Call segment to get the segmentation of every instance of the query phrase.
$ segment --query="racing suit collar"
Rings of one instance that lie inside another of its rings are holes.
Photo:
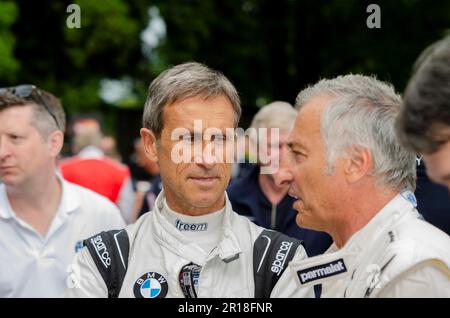
[[[362,249],[367,245],[366,241],[374,241],[381,235],[395,222],[407,212],[409,213],[414,207],[413,203],[406,199],[404,194],[406,191],[398,194],[383,207],[365,226],[351,236],[350,238],[343,247],[357,245],[358,249]],[[332,247],[336,250],[338,249],[333,242]],[[417,210],[414,211],[419,215],[418,214]],[[409,193],[413,196],[412,192]]]
[[[361,253],[367,245],[367,242],[372,242],[376,241],[391,227],[392,223],[396,222],[402,217],[409,214],[415,205],[402,194],[397,195],[390,201],[362,228],[351,237],[340,250],[334,243],[324,254],[313,257],[303,261],[293,262],[289,265],[290,269],[297,273],[297,281],[300,287],[323,283],[327,281],[343,278],[348,275],[353,274],[358,264]],[[419,215],[417,209],[413,211]]]
[[[165,196],[163,189],[156,199],[153,211],[153,215],[155,223],[153,227],[152,232],[156,240],[173,252],[201,266],[202,266],[209,260],[217,256],[225,261],[235,256],[241,252],[237,238],[231,227],[232,209],[230,202],[225,192],[225,208],[223,217],[222,232],[222,236],[216,247],[208,254],[195,243],[189,240],[168,221],[161,213]]]

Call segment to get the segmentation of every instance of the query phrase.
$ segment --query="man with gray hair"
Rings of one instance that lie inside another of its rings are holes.
[[[416,201],[412,192],[415,186],[415,154],[405,149],[399,144],[395,132],[395,120],[400,110],[401,99],[391,86],[374,78],[360,75],[348,75],[330,79],[324,79],[300,92],[295,103],[299,111],[294,128],[288,140],[290,155],[281,165],[278,183],[290,185],[289,194],[295,198],[294,207],[298,212],[296,220],[298,225],[329,233],[335,242],[325,254],[303,261],[290,264],[291,270],[297,273],[296,279],[300,288],[322,283],[322,297],[450,297],[450,238],[443,232],[423,220],[415,207]]]
[[[225,160],[229,151],[234,148],[234,141],[229,139],[228,129],[234,130],[238,124],[241,111],[239,98],[236,89],[223,74],[198,63],[185,63],[171,68],[163,72],[151,83],[144,111],[141,135],[146,156],[159,164],[163,189],[156,199],[153,211],[144,215],[134,224],[119,232],[102,233],[84,242],[86,246],[75,261],[80,268],[77,287],[68,290],[68,297],[125,297],[148,298],[181,297],[192,298],[215,297],[313,297],[312,288],[298,290],[293,272],[284,270],[291,259],[299,261],[306,258],[306,253],[300,242],[273,231],[267,231],[234,212],[225,192],[230,178],[231,164]]]

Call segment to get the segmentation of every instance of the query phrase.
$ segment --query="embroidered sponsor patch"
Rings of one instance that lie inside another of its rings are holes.
[[[175,222],[175,227],[180,231],[206,231],[208,227],[208,223],[204,222],[205,223],[190,223],[184,222],[178,219]]]
[[[167,295],[168,289],[168,285],[167,281],[164,276],[158,273],[154,272],[148,272],[137,279],[134,285],[133,291],[136,298],[163,298]]]
[[[280,246],[275,256],[275,258],[271,266],[271,271],[277,275],[278,276],[281,274],[285,265],[285,262],[289,252],[293,244],[292,242],[282,241]]]
[[[198,288],[201,266],[191,263],[184,266],[181,270],[179,274],[179,280],[180,286],[186,298],[197,298],[197,294],[196,289]]]
[[[107,248],[100,235],[98,235],[90,240],[91,244],[93,245],[98,256],[102,263],[106,269],[111,265],[111,260],[108,249]]]
[[[312,267],[297,271],[297,274],[301,284],[304,284],[317,280],[347,272],[347,268],[346,268],[344,260],[342,258],[331,262]]]

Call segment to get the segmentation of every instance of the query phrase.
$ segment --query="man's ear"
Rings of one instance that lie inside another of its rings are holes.
[[[141,128],[140,131],[142,142],[146,156],[149,159],[156,162],[158,161],[157,150],[157,140],[155,134],[150,130],[146,128]]]
[[[373,168],[373,159],[372,152],[367,148],[358,146],[354,146],[348,153],[348,157],[346,157],[345,162],[345,166],[344,171],[346,178],[349,183],[354,183],[360,180],[365,176],[370,174]]]
[[[64,141],[64,134],[61,130],[56,130],[51,133],[50,134],[47,139],[47,143],[49,147],[50,153],[51,156],[56,158],[60,153],[62,149]]]

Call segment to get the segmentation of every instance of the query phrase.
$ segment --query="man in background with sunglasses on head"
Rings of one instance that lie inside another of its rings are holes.
[[[2,183],[0,189],[0,297],[61,297],[66,288],[72,261],[76,252],[81,246],[81,241],[99,231],[123,227],[124,223],[117,208],[106,199],[86,189],[67,182],[56,174],[56,159],[63,145],[65,121],[65,113],[58,100],[54,96],[31,85],[18,86],[0,89],[0,179]]]

